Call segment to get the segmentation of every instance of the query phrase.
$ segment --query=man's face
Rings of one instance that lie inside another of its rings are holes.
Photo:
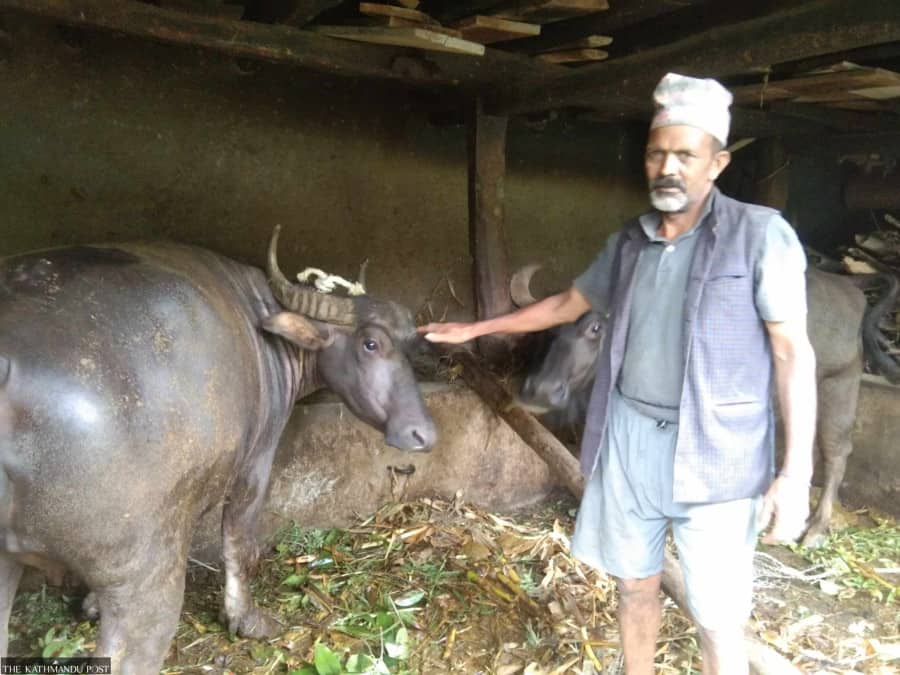
[[[730,160],[730,153],[718,149],[718,144],[709,133],[683,124],[652,129],[649,136],[645,158],[645,170],[647,175],[651,202],[655,209],[668,213],[679,213],[688,211],[691,207],[703,201],[709,193],[715,180]]]

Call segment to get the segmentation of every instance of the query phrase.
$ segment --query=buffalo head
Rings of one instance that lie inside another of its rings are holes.
[[[560,326],[552,332],[550,344],[542,361],[534,366],[526,378],[519,395],[520,403],[536,411],[567,411],[572,414],[566,416],[573,422],[583,413],[594,377],[605,333],[606,319],[600,312],[589,311],[574,322]],[[530,277],[539,269],[539,265],[529,265],[513,275],[511,282],[511,293],[516,304],[522,306],[536,302],[529,289]]]
[[[264,319],[263,329],[281,336],[305,350],[317,352],[316,373],[321,382],[337,394],[355,415],[383,433],[388,444],[403,450],[418,451],[430,450],[436,440],[436,429],[419,391],[407,353],[418,338],[411,312],[397,303],[377,300],[367,296],[339,297],[324,294],[288,280],[279,269],[276,252],[279,230],[277,226],[270,242],[268,261],[268,277],[276,299],[287,310]]]

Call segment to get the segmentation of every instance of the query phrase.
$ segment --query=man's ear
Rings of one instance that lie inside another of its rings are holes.
[[[729,165],[731,158],[731,153],[726,150],[722,150],[717,152],[713,160],[711,180],[715,181],[725,168]]]
[[[262,329],[280,336],[306,350],[315,351],[330,346],[334,340],[334,329],[326,324],[312,321],[302,315],[290,312],[281,312],[265,318],[262,322]]]

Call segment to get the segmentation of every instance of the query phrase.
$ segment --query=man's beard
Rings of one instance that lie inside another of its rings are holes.
[[[652,206],[659,211],[666,213],[680,213],[686,211],[689,203],[686,186],[683,182],[675,178],[661,178],[651,182],[649,195]],[[662,192],[660,188],[674,188],[680,191],[676,193],[666,192]]]

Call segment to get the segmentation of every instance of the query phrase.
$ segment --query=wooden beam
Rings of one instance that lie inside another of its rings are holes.
[[[698,34],[667,44],[596,65],[582,67],[532,91],[522,92],[509,99],[492,98],[490,109],[507,113],[526,112],[576,105],[588,107],[602,106],[618,97],[636,97],[649,103],[652,87],[667,72],[673,71],[691,75],[721,77],[765,68],[773,64],[880,43],[900,40],[900,2],[885,2],[881,0],[812,0],[785,10],[719,27],[714,31]]]
[[[245,21],[234,21],[187,14],[131,0],[0,0],[0,10],[12,10],[39,16],[71,26],[107,30],[166,43],[204,48],[236,56],[286,64],[332,74],[386,79],[411,84],[445,87],[458,91],[473,92],[488,89],[505,90],[523,86],[537,77],[551,77],[567,71],[559,66],[535,64],[529,57],[490,49],[481,57],[433,52],[427,52],[428,66],[414,71],[396,67],[398,60],[422,57],[409,57],[409,49],[350,42],[283,25],[271,25]]]
[[[631,25],[674,11],[705,2],[705,0],[629,0],[625,2],[613,2],[608,10],[584,16],[559,21],[543,26],[541,36],[518,41],[510,47],[532,54],[552,49],[594,34],[609,34]]]
[[[104,29],[172,44],[202,47],[236,56],[285,63],[329,73],[396,79],[402,79],[389,68],[395,52],[386,48],[357,45],[287,26],[228,20],[194,15],[130,0],[0,0],[0,9],[12,9],[43,17],[72,26]]]
[[[473,284],[477,319],[486,319],[510,312],[513,308],[509,288],[509,265],[504,223],[507,117],[484,115],[480,99],[475,100],[469,121],[468,138],[469,234],[470,253],[473,261]],[[478,342],[481,351],[490,360],[505,359],[509,350],[494,337]]]

